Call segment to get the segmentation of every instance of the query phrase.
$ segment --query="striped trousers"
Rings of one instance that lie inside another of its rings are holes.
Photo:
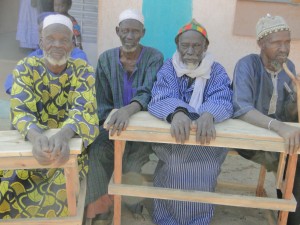
[[[154,176],[154,186],[159,187],[178,189],[195,190],[211,192],[215,190],[218,175],[219,175],[221,166],[224,161],[227,154],[227,149],[221,148],[199,146],[187,145],[153,144],[153,148],[159,160]],[[156,224],[163,225],[208,225],[210,222],[213,215],[214,207],[212,204],[190,202],[169,200],[154,199],[154,205],[153,220]]]

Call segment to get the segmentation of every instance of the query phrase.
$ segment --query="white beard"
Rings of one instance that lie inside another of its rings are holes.
[[[67,63],[67,61],[70,57],[70,52],[65,55],[62,59],[58,60],[54,59],[48,54],[47,55],[44,51],[44,58],[53,66],[61,66]]]
[[[193,70],[197,68],[199,64],[187,63],[183,64],[186,66],[186,69]]]

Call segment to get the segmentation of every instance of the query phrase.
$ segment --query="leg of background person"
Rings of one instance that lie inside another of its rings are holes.
[[[87,214],[87,218],[94,218],[96,215],[109,213],[110,208],[112,205],[112,198],[109,197],[108,192],[108,185],[113,171],[114,163],[114,150],[113,141],[109,141],[108,132],[100,126],[100,133],[96,140],[89,146],[88,151],[88,157],[89,155],[88,164],[89,168],[87,178],[87,192],[86,196]]]
[[[152,147],[151,143],[139,142],[127,142],[126,147],[123,158],[123,182],[137,185],[141,185],[143,181],[143,177],[141,171],[142,167],[149,161],[149,155],[153,153]],[[123,197],[124,202],[126,202],[126,205],[134,215],[136,217],[142,214],[143,206],[141,202],[144,199],[132,197]]]

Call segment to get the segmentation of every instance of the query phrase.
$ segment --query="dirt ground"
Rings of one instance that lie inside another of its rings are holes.
[[[217,205],[216,208],[214,217],[210,225],[268,225],[268,218],[271,214],[273,216],[277,213],[266,210],[236,207],[222,206]],[[227,156],[227,157],[222,167],[222,171],[219,177],[220,182],[226,181],[227,182],[232,182],[242,184],[256,185],[259,174],[260,166],[247,160],[246,160],[239,156]],[[139,217],[138,219],[134,218],[132,214],[131,214],[123,203],[122,212],[122,225],[148,225],[155,224],[151,222],[151,217],[147,209],[144,209],[144,218]],[[265,184],[265,188],[268,196],[276,196],[275,188],[275,176],[271,173],[267,173]],[[222,188],[217,188],[217,192],[221,192],[233,194],[253,195],[255,194],[245,191],[240,191],[238,192]],[[144,171],[148,172],[154,169],[156,161],[154,156],[153,159],[144,167]],[[152,200],[148,199],[143,201],[147,207],[150,211]]]

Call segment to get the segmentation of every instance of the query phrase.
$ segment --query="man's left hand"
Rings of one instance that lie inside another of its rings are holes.
[[[196,142],[198,143],[205,144],[209,144],[212,139],[213,141],[216,137],[216,131],[214,126],[214,122],[213,115],[209,113],[206,112],[202,114],[197,120],[193,121],[192,128],[192,129],[196,131]]]

